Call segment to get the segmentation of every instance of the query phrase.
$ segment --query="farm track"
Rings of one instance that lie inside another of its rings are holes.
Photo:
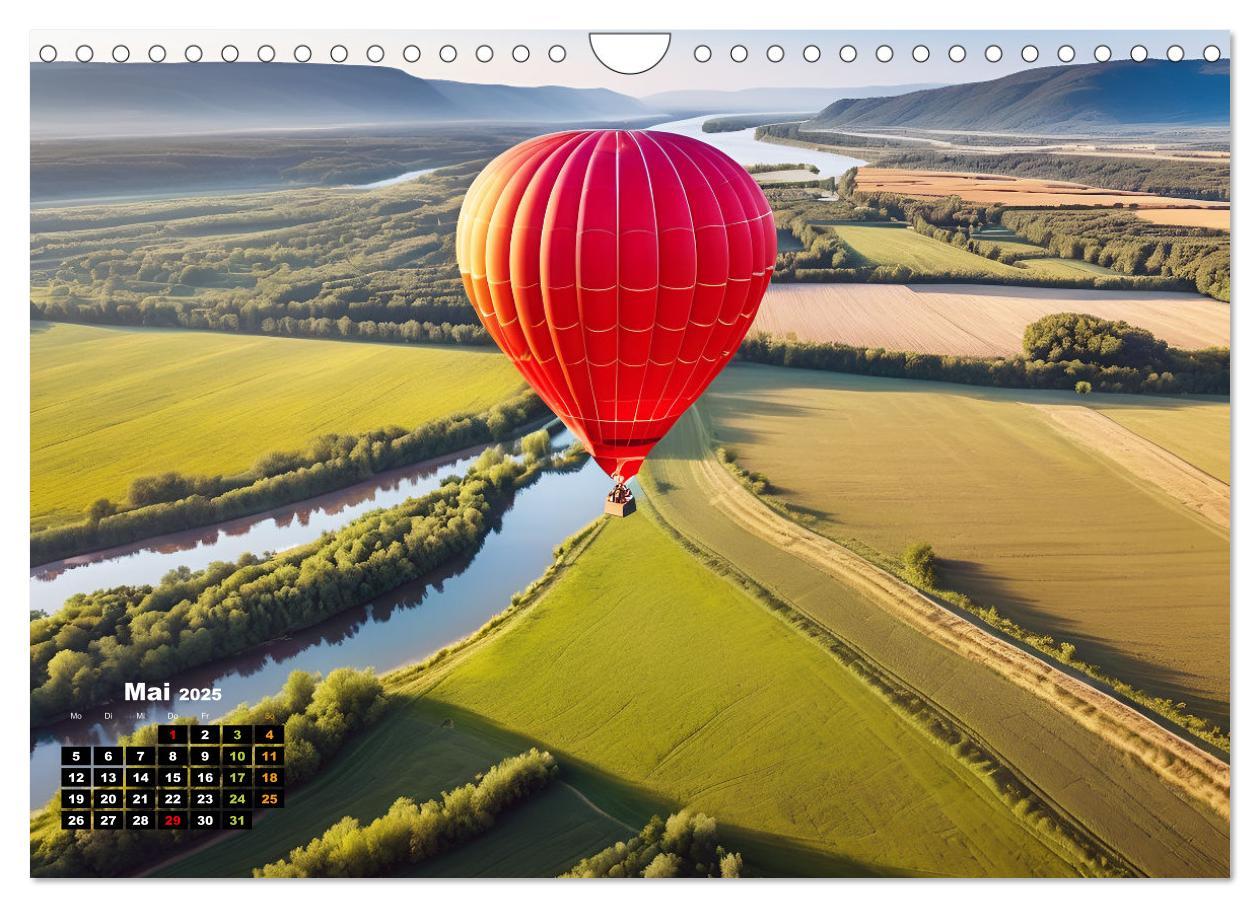
[[[1111,460],[1136,477],[1152,484],[1168,495],[1214,524],[1228,531],[1230,524],[1230,486],[1112,420],[1104,414],[1085,406],[1049,406],[1028,404],[1048,419],[1060,432],[1076,443]]]
[[[1119,701],[983,630],[843,547],[777,514],[749,492],[713,458],[701,420],[693,413],[665,441],[648,479],[654,505],[678,531],[725,559],[929,699],[966,728],[977,729],[987,743],[1057,807],[1123,855],[1138,871],[1155,876],[1221,876],[1229,873],[1229,767]]]

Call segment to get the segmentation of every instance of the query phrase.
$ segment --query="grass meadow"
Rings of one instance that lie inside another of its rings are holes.
[[[830,227],[864,260],[860,264],[868,265],[905,266],[921,274],[984,273],[999,277],[1018,277],[1023,273],[1018,268],[979,256],[965,250],[920,234],[900,224],[846,223]]]
[[[921,274],[977,273],[1010,278],[1026,278],[1030,271],[1051,279],[1105,276],[1115,276],[1117,272],[1091,263],[1059,258],[1047,255],[1037,246],[1016,241],[997,242],[1022,253],[1041,251],[1042,255],[1021,260],[1019,264],[1009,265],[923,235],[898,224],[848,223],[831,227],[869,265],[904,265]]]
[[[742,366],[724,372],[702,404],[719,441],[733,451],[741,467],[767,475],[776,496],[805,514],[814,530],[842,541],[856,540],[894,557],[910,542],[928,541],[941,559],[941,586],[963,592],[1035,631],[1073,642],[1082,658],[1154,694],[1186,702],[1191,711],[1229,728],[1229,535],[1101,456],[1074,443],[1025,402],[1093,405],[1158,444],[1183,450],[1217,472],[1228,449],[1228,404],[1178,399],[992,390],[919,382]]]
[[[386,812],[396,798],[406,796],[421,802],[463,784],[489,766],[528,747],[522,739],[462,715],[448,726],[449,712],[444,716],[425,708],[423,701],[403,702],[348,747],[347,751],[309,784],[290,794],[283,809],[267,812],[251,832],[222,839],[160,869],[153,875],[166,877],[249,876],[252,869],[286,856],[292,848],[305,844],[345,816],[357,817],[365,825]],[[516,809],[505,814],[489,832],[436,860],[404,869],[423,876],[554,876],[569,869],[582,858],[626,837],[626,828],[585,803],[574,790],[558,780]]]
[[[466,711],[546,745],[567,770],[579,766],[590,797],[628,821],[636,819],[617,806],[639,803],[689,806],[716,817],[723,837],[764,873],[959,875],[1071,874],[1074,868],[986,787],[981,778],[895,711],[849,669],[738,587],[699,563],[645,513],[628,521],[612,521],[536,605],[429,679],[415,680],[411,695],[432,705]]]
[[[297,449],[322,434],[359,432],[393,424],[410,427],[452,412],[483,409],[511,395],[522,383],[509,362],[496,351],[277,338],[217,333],[33,323],[31,338],[31,518],[33,530],[81,519],[84,509],[97,498],[124,499],[132,479],[172,470],[190,474],[228,474],[247,469],[265,452]]]

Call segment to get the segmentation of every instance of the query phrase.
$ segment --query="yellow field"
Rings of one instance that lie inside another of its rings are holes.
[[[1228,485],[1230,480],[1230,407],[1217,403],[1188,399],[1148,401],[1125,396],[1113,403],[1111,395],[1101,395],[1091,400],[1091,406],[1111,419]]]
[[[1163,208],[1153,207],[1140,209],[1131,212],[1140,218],[1156,224],[1179,226],[1202,227],[1223,230],[1231,230],[1231,213],[1229,208],[1196,209],[1190,208]]]
[[[931,353],[985,356],[1010,355],[1021,351],[1024,327],[1045,315],[1064,311],[1082,312],[1109,319],[1121,319],[1147,329],[1174,346],[1189,349],[1230,345],[1230,306],[1190,293],[1134,291],[1106,291],[962,284],[799,284],[770,284],[752,329],[782,336],[794,335],[800,340],[840,342],[858,346]]]
[[[393,424],[411,427],[447,413],[482,409],[509,396],[522,383],[508,361],[496,351],[271,338],[210,333],[33,323],[31,339],[31,516],[33,529],[79,519],[87,505],[101,496],[120,502],[134,478],[172,470],[192,474],[228,474],[249,468],[265,452],[296,449],[321,434],[359,432]]]
[[[861,167],[857,174],[857,190],[871,192],[889,192],[918,197],[931,198],[956,195],[966,201],[990,205],[999,204],[1014,207],[1044,207],[1066,205],[1122,206],[1155,223],[1229,228],[1230,203],[1181,199],[1130,191],[1101,189],[1071,182],[995,175]]]
[[[718,438],[735,452],[741,467],[765,473],[781,498],[814,516],[813,528],[838,540],[858,540],[892,556],[910,542],[929,541],[943,560],[942,584],[991,605],[1030,629],[1076,643],[1079,656],[1152,693],[1188,703],[1190,712],[1229,727],[1229,534],[1147,481],[1062,433],[1042,413],[1022,403],[1080,405],[1082,398],[1068,393],[1015,392],[756,367],[728,369],[704,399]],[[1220,461],[1229,404],[1187,403],[1177,399],[1098,396],[1085,402],[1115,410],[1118,404],[1167,411],[1144,419],[1158,437],[1184,439],[1199,433],[1196,443]]]

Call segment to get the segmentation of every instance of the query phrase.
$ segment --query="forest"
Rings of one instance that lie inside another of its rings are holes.
[[[30,621],[31,693],[32,725],[49,721],[71,707],[82,708],[116,699],[124,681],[161,681],[190,668],[237,653],[318,622],[423,576],[478,547],[491,528],[494,512],[555,461],[546,455],[545,432],[518,458],[507,457],[500,448],[487,448],[462,478],[452,477],[435,491],[390,508],[373,511],[308,544],[271,556],[242,555],[236,562],[215,562],[202,571],[175,570],[155,585],[123,586],[72,596],[57,613]],[[558,462],[562,467],[578,457],[572,451]]]
[[[31,317],[51,320],[133,326],[176,327],[291,336],[419,342],[488,343],[487,338],[466,298],[454,259],[454,227],[463,193],[483,162],[458,165],[417,180],[369,192],[354,190],[301,190],[240,197],[136,203],[102,207],[35,210],[31,226]]]
[[[42,530],[31,535],[31,564],[41,564],[76,554],[227,520],[302,500],[358,482],[373,475],[480,444],[505,441],[520,428],[550,413],[532,391],[526,391],[477,414],[456,414],[426,423],[412,430],[392,426],[357,435],[326,434],[314,439],[305,450],[267,453],[260,456],[251,471],[231,476],[187,476],[174,472],[134,479],[125,502],[98,499],[90,506],[83,522]]]
[[[255,704],[237,706],[220,719],[219,724],[253,724],[282,723],[285,728],[285,772],[289,789],[308,781],[335,756],[354,735],[379,719],[386,705],[382,683],[372,671],[339,668],[324,678],[299,670],[291,673],[282,691]],[[60,792],[56,792],[41,816],[31,822],[31,874],[40,877],[90,876],[103,877],[122,876],[182,848],[200,836],[196,833],[119,830],[60,830]],[[119,746],[156,744],[157,725],[149,725],[118,739]]]
[[[1095,263],[1129,275],[1171,277],[1191,284],[1201,293],[1226,302],[1230,301],[1230,236],[1228,232],[1199,227],[1182,227],[1152,224],[1126,212],[1102,210],[1043,209],[1004,209],[999,216],[1000,223],[1022,237],[1047,249],[1053,254]]]

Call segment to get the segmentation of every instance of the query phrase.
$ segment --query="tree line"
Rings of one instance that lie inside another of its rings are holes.
[[[891,378],[903,378],[993,387],[1074,390],[1079,382],[1088,382],[1092,390],[1107,392],[1175,394],[1183,393],[1225,395],[1230,394],[1230,354],[1228,349],[1178,350],[1152,338],[1157,355],[1119,361],[1101,350],[1091,349],[1089,343],[1061,345],[1060,351],[1071,350],[1070,355],[1051,356],[1038,339],[1040,328],[1026,335],[1024,355],[992,358],[896,351],[858,347],[836,342],[810,342],[758,334],[746,338],[739,349],[739,357],[747,362]],[[1134,347],[1142,346],[1131,340],[1133,336],[1150,334],[1121,322],[1111,323],[1076,314],[1060,314],[1040,320],[1036,325],[1084,320],[1101,322],[1100,333],[1119,333]]]
[[[1000,223],[1028,241],[1047,248],[1054,255],[1096,263],[1125,274],[1169,277],[1191,284],[1201,293],[1226,302],[1230,301],[1230,236],[1228,232],[1204,228],[1152,224],[1125,211],[1058,209],[1006,209],[1001,212]]]
[[[642,878],[713,877],[736,878],[741,876],[743,868],[742,854],[727,850],[718,840],[716,820],[701,813],[683,809],[663,821],[655,815],[639,833],[626,841],[619,842],[583,860],[562,876],[573,878]]]
[[[187,476],[174,471],[133,480],[125,503],[102,498],[90,505],[83,521],[31,534],[31,564],[40,564],[83,552],[130,543],[156,535],[190,529],[268,510],[348,486],[380,473],[477,445],[506,440],[523,426],[550,412],[533,392],[525,390],[505,401],[477,414],[454,414],[428,422],[410,431],[392,426],[359,434],[321,436],[301,451],[265,453],[246,473],[229,476]]]
[[[115,700],[127,681],[158,682],[197,666],[241,652],[370,601],[477,549],[489,531],[493,513],[507,504],[513,494],[554,462],[553,457],[509,457],[498,447],[485,450],[463,477],[450,477],[435,491],[390,508],[375,510],[310,543],[265,558],[246,553],[234,562],[215,562],[197,573],[184,568],[170,572],[156,585],[123,586],[72,596],[56,613],[30,621],[31,713],[33,725],[49,721],[69,710]]]
[[[292,672],[280,692],[253,705],[240,705],[220,719],[219,724],[283,724],[285,728],[285,782],[289,789],[312,779],[354,735],[378,720],[387,704],[382,683],[372,671],[340,668],[323,678],[300,670]],[[42,877],[120,877],[178,850],[202,837],[196,832],[116,830],[60,830],[60,790],[31,824],[31,875]],[[157,727],[154,723],[118,740],[119,745],[156,745]]]
[[[399,797],[384,814],[365,826],[348,815],[305,845],[293,849],[286,858],[252,870],[254,878],[299,877],[331,878],[384,876],[442,854],[491,829],[499,815],[546,787],[558,773],[557,763],[549,752],[533,749],[501,761],[472,781],[421,804],[407,797]]]

